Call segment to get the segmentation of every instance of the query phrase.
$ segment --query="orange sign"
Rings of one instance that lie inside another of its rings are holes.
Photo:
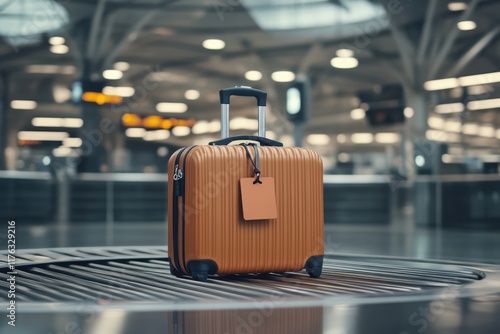
[[[85,92],[82,96],[82,100],[86,102],[88,102],[95,103],[99,105],[108,104],[118,104],[122,103],[123,98],[121,96],[113,95],[107,95],[102,93],[96,92]]]
[[[176,126],[181,126],[192,127],[196,124],[196,120],[191,118],[189,119],[183,119],[171,118],[165,119],[160,116],[155,115],[147,116],[143,118],[141,116],[134,114],[127,113],[122,116],[122,124],[126,127],[142,127],[152,129],[166,129],[168,130]]]

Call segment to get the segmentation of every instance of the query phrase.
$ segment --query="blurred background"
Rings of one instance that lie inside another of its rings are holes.
[[[367,0],[206,0],[202,1],[124,0],[3,0],[0,9],[0,220],[16,220],[18,248],[131,245],[166,245],[167,189],[167,161],[173,152],[183,146],[205,144],[220,137],[219,89],[232,86],[251,86],[268,92],[267,136],[290,146],[303,146],[319,151],[324,163],[325,220],[327,251],[339,252],[499,262],[500,194],[500,86],[499,1],[490,0],[453,1]],[[231,103],[231,136],[257,132],[256,108],[254,100],[240,97]],[[0,235],[5,241],[6,228]]]

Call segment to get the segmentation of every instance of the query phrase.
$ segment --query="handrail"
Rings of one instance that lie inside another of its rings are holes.
[[[52,175],[48,172],[32,171],[25,171],[5,170],[0,170],[0,179],[21,179],[46,180],[50,180],[52,179]]]

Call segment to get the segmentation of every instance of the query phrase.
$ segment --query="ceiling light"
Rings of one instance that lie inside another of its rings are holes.
[[[407,118],[412,118],[414,115],[414,109],[410,107],[406,107],[404,110],[404,116]]]
[[[315,145],[319,146],[326,145],[330,143],[330,138],[328,135],[324,134],[311,134],[307,136],[307,142],[311,145]]]
[[[79,128],[83,126],[83,120],[79,118],[64,118],[63,121],[63,127],[72,128]]]
[[[342,134],[338,134],[336,138],[337,142],[341,143],[345,143],[347,140],[347,139],[346,135]]]
[[[254,119],[243,118],[239,117],[241,118],[235,118],[231,120],[230,121],[230,129],[233,130],[258,130],[258,120]]]
[[[450,2],[448,5],[448,9],[451,11],[462,11],[466,9],[467,9],[467,4],[463,2]]]
[[[59,127],[76,128],[80,128],[83,124],[83,120],[79,118],[63,118],[41,117],[36,117],[32,119],[32,125],[36,127]]]
[[[467,108],[470,110],[480,110],[489,109],[500,108],[500,98],[495,99],[472,101],[467,104]]]
[[[129,70],[130,66],[131,65],[127,62],[126,62],[120,61],[122,62],[118,62],[114,63],[113,68],[116,70],[122,71],[123,72]]]
[[[140,138],[144,136],[146,132],[147,131],[143,128],[128,128],[127,130],[126,128],[125,134],[127,137],[134,138]]]
[[[165,140],[169,138],[170,136],[170,132],[167,130],[155,130],[153,131],[148,131],[144,134],[143,139],[147,141],[156,141]]]
[[[210,131],[210,124],[208,121],[204,121],[203,120],[196,122],[192,129],[193,134],[202,134],[209,133]]]
[[[208,40],[204,40],[202,44],[204,48],[211,50],[220,50],[224,48],[225,47],[225,43],[223,40],[217,39],[206,39]]]
[[[478,131],[478,125],[473,123],[467,123],[462,126],[462,133],[469,135],[477,135]]]
[[[70,156],[74,153],[73,152],[72,148],[62,146],[52,150],[52,153],[54,157],[65,157]]]
[[[500,139],[500,129],[497,129],[496,132],[496,138],[499,139]]]
[[[444,142],[442,141],[447,141],[448,137],[447,133],[443,131],[433,130],[427,130],[426,133],[426,137],[428,140],[439,141]]]
[[[443,128],[445,123],[444,119],[434,116],[432,116],[428,118],[428,125],[432,128],[438,129],[442,129]]]
[[[365,144],[372,143],[373,141],[373,134],[369,133],[354,133],[356,134],[352,134],[351,139],[352,142],[356,144]]]
[[[82,139],[78,138],[65,138],[63,141],[63,146],[68,147],[78,148],[79,147],[82,145]]]
[[[122,78],[123,76],[123,72],[119,70],[110,69],[108,70],[103,71],[102,75],[104,79],[111,80],[117,80]]]
[[[245,78],[250,81],[258,81],[262,79],[262,74],[260,71],[252,70],[251,71],[247,71],[245,74]]]
[[[220,131],[221,127],[221,123],[220,120],[214,120],[210,122],[209,127],[210,132],[215,132]]]
[[[124,97],[130,97],[134,95],[136,90],[132,87],[124,87],[126,86],[120,87],[107,86],[103,88],[102,92],[107,95],[114,95]]]
[[[73,75],[76,71],[76,70],[75,66],[71,65],[47,65],[38,64],[34,65],[28,65],[25,69],[26,73],[45,74],[58,74]]]
[[[489,125],[487,126],[481,126],[478,128],[478,132],[479,136],[486,137],[495,137],[495,129],[493,126]]]
[[[277,134],[273,131],[267,130],[265,136],[267,138],[273,140],[277,140]]]
[[[395,133],[378,133],[376,134],[375,135],[375,141],[382,144],[390,144],[397,143],[399,140],[399,134]]]
[[[183,103],[165,102],[161,102],[156,105],[156,108],[158,112],[167,113],[182,113],[186,112],[188,108],[187,104]]]
[[[332,67],[340,69],[350,69],[355,68],[357,67],[359,63],[357,59],[352,57],[346,57],[348,58],[342,57],[335,57],[331,59],[330,63]]]
[[[446,104],[442,104],[435,106],[434,111],[437,113],[443,114],[450,113],[463,112],[465,107],[463,103],[450,103]]]
[[[485,84],[494,83],[500,82],[500,72],[493,72],[489,73],[479,74],[461,77],[458,79],[461,86],[472,86]]]
[[[53,85],[52,93],[55,103],[63,103],[68,101],[71,99],[72,91],[67,87],[63,85],[57,84]]]
[[[294,80],[295,79],[295,75],[293,72],[287,71],[276,71],[272,73],[271,77],[273,81],[278,82],[290,82]]]
[[[54,46],[55,45],[63,45],[65,42],[65,38],[58,36],[54,36],[49,38],[49,43]]]
[[[357,109],[353,109],[350,113],[351,118],[354,120],[360,120],[365,118],[365,110],[361,108],[355,108]]]
[[[18,133],[18,139],[21,140],[28,140],[49,141],[61,141],[70,136],[67,132],[60,132],[38,131],[21,131],[19,132]]]
[[[284,135],[280,137],[279,140],[283,145],[285,147],[292,147],[295,145],[295,141],[293,137],[294,136],[288,135]]]
[[[69,47],[65,45],[52,45],[50,48],[50,52],[56,54],[64,54],[68,53],[69,49]]]
[[[195,100],[199,99],[200,95],[200,92],[198,90],[190,89],[192,90],[187,90],[184,95],[186,99],[191,100]]]
[[[172,129],[172,134],[178,137],[181,137],[186,136],[190,134],[190,128],[185,126],[177,126]]]
[[[447,78],[445,79],[441,79],[428,81],[424,83],[424,88],[428,91],[450,89],[454,88],[459,87],[459,82],[457,78]]]
[[[340,49],[336,51],[336,55],[339,57],[350,58],[354,56],[354,52],[352,50],[348,49]]]
[[[338,154],[338,161],[342,163],[347,163],[349,160],[350,162],[351,156],[347,153],[343,152]]]
[[[37,103],[36,101],[28,100],[12,100],[10,104],[10,105],[12,109],[25,110],[32,110],[37,108]]]
[[[462,21],[457,23],[458,29],[459,29],[463,31],[467,31],[474,30],[477,26],[477,25],[474,21],[470,21],[471,20],[467,21]]]
[[[460,121],[454,120],[449,120],[445,122],[444,129],[445,130],[449,132],[451,132],[460,133],[461,131],[462,125]]]

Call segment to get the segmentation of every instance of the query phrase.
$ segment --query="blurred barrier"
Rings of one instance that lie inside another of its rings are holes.
[[[67,227],[67,223],[106,222],[107,229],[112,230],[114,223],[129,222],[165,222],[167,218],[167,176],[163,174],[101,174],[85,173],[74,176],[66,175],[56,178],[49,173],[36,172],[0,171],[0,219],[14,219],[27,223],[49,223],[58,222],[61,227]],[[346,175],[324,175],[325,222],[340,224],[388,224],[399,219],[395,213],[410,202],[414,208],[415,223],[433,226],[460,226],[473,224],[475,226],[500,226],[500,175],[460,175],[418,176],[413,187],[408,183],[401,181],[393,182],[388,176]]]

